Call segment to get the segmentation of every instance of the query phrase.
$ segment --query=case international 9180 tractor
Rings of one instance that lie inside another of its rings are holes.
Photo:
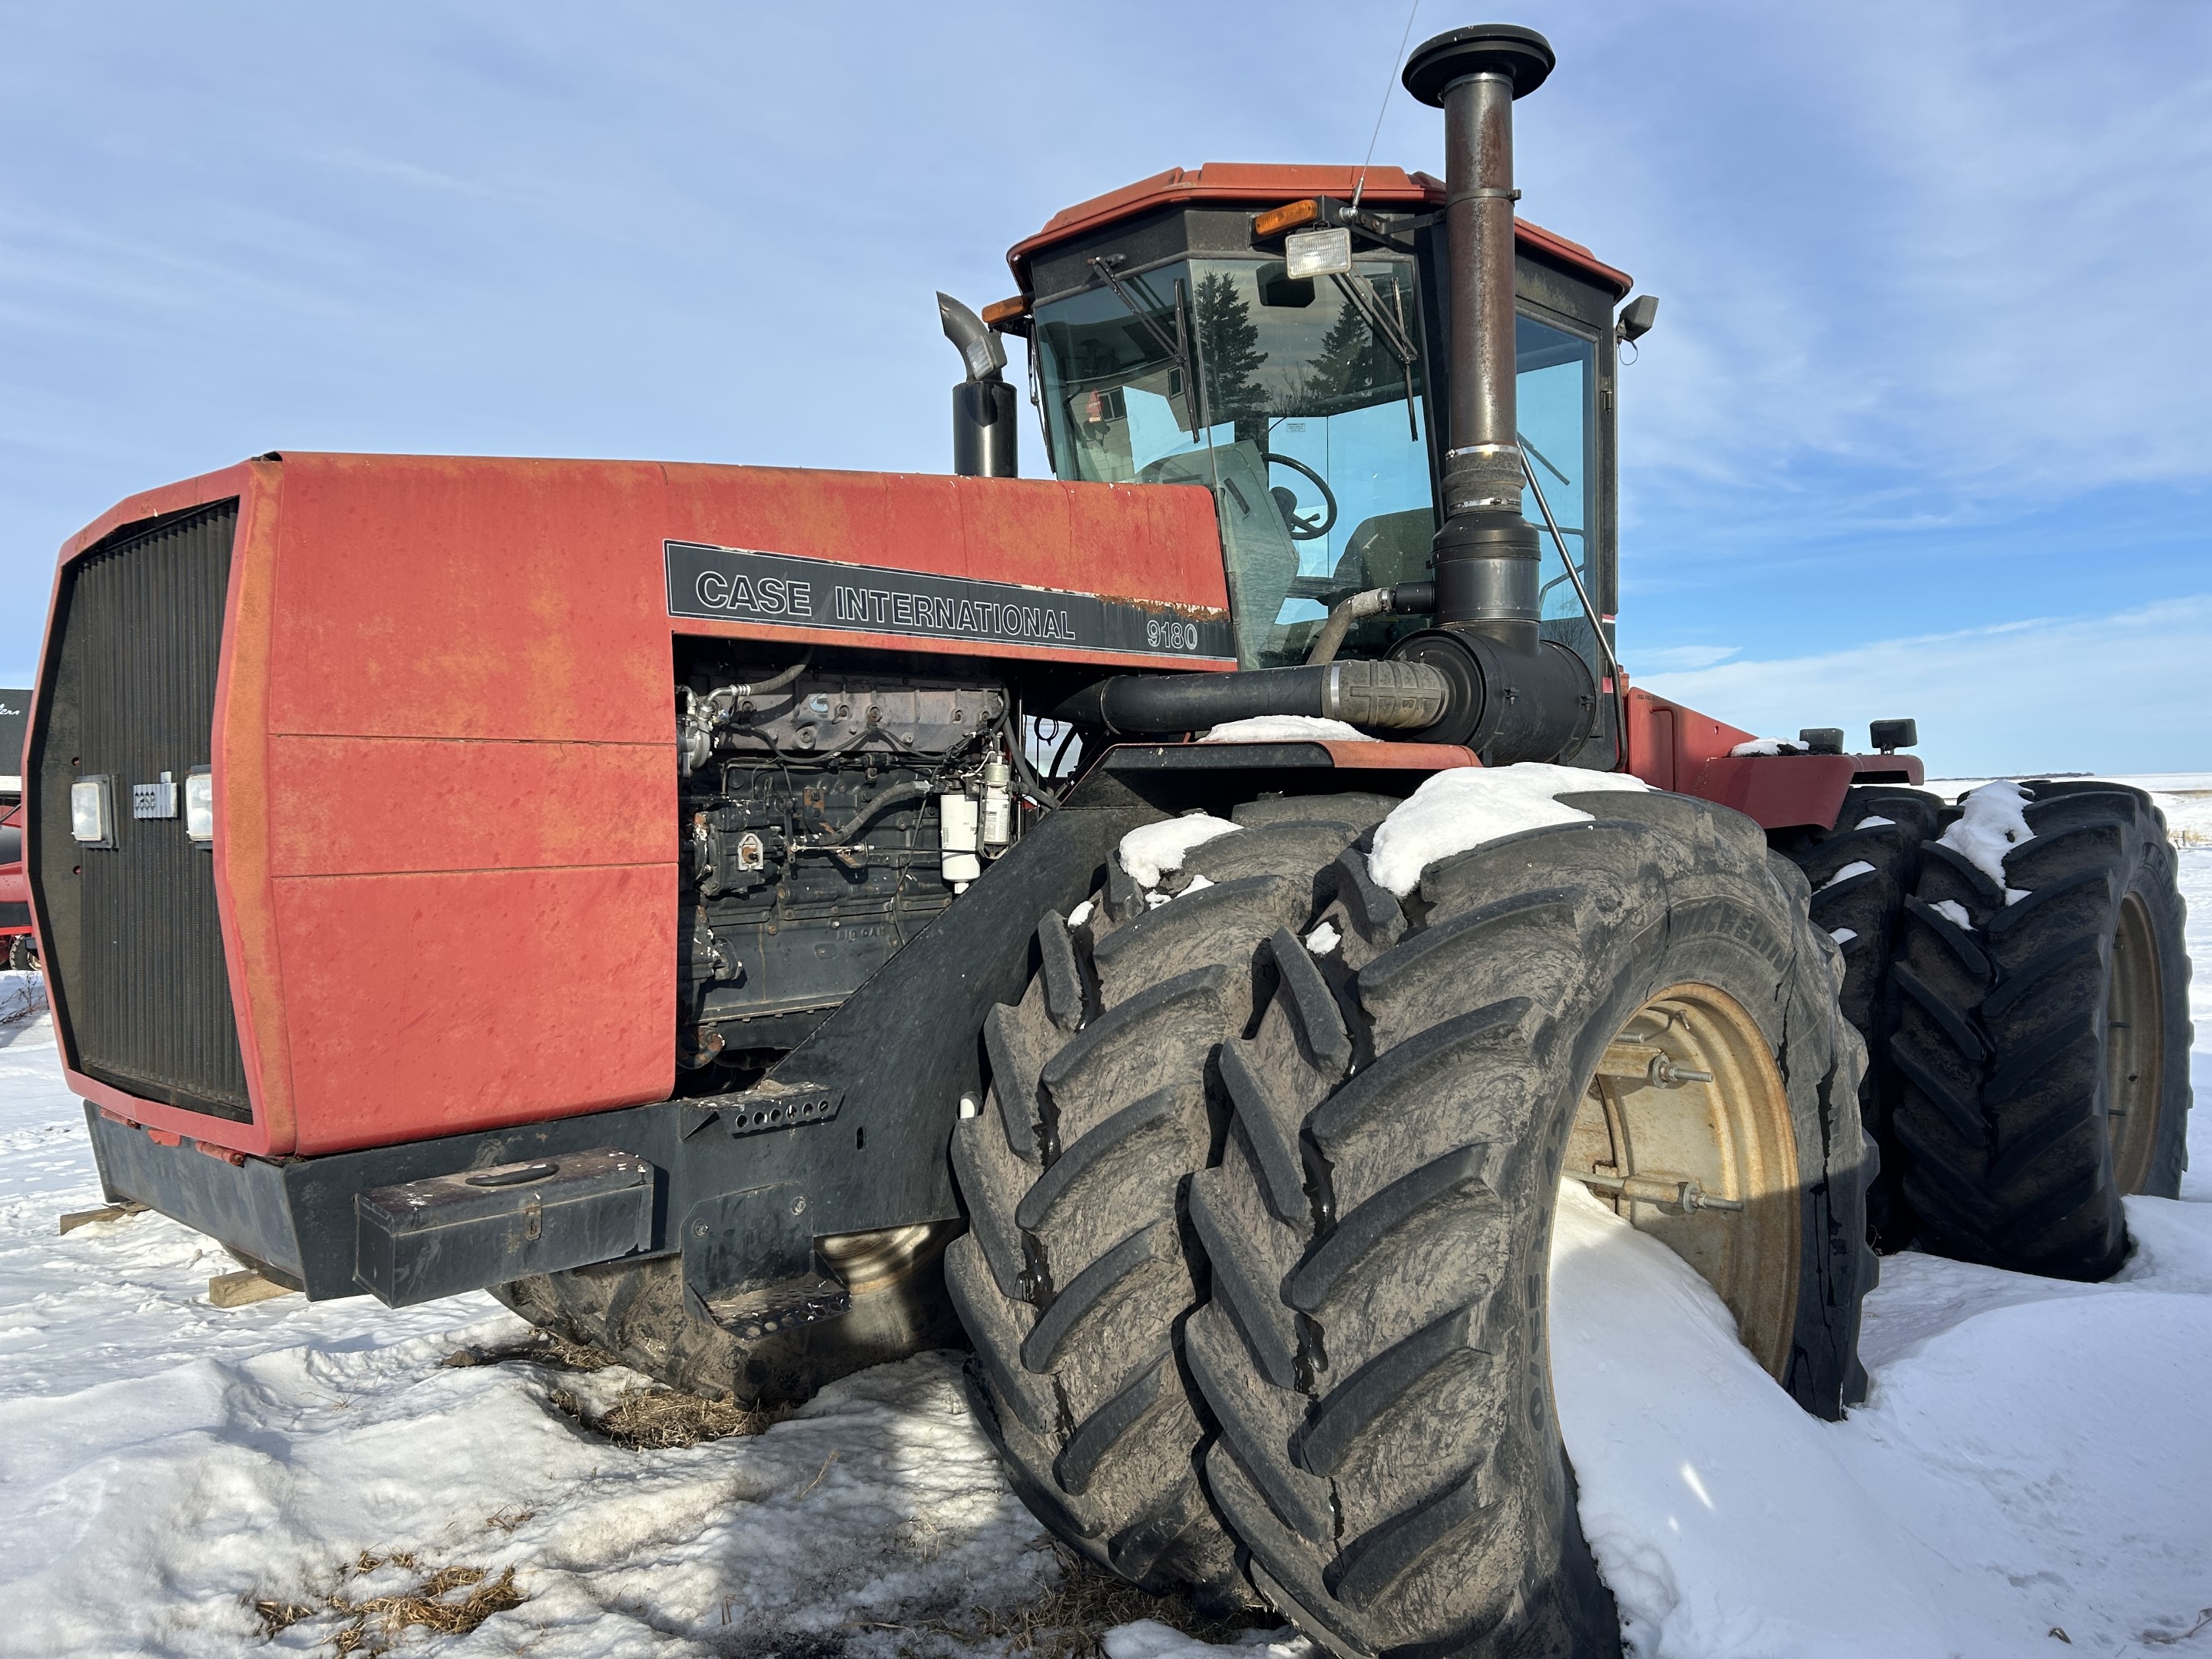
[[[60,1040],[110,1194],[176,1216],[313,1298],[371,1292],[396,1306],[485,1286],[526,1318],[684,1388],[742,1400],[798,1397],[844,1371],[965,1337],[974,1407],[1018,1491],[1058,1536],[1139,1584],[1274,1607],[1340,1655],[1610,1651],[1615,1631],[1577,1526],[1547,1371],[1547,1245],[1563,1176],[1687,1259],[1735,1313],[1746,1347],[1809,1413],[1838,1415],[1864,1384],[1854,1348],[1875,1243],[2090,1279],[2124,1256],[2123,1193],[2176,1190],[2190,1032],[2172,851],[2145,796],[2104,783],[2005,785],[1962,814],[1922,792],[1909,721],[1883,722],[1865,755],[1822,729],[1780,745],[1632,686],[1615,659],[1615,345],[1651,321],[1622,272],[1514,216],[1511,109],[1553,66],[1540,36],[1496,25],[1428,41],[1403,78],[1445,121],[1447,173],[1234,165],[1166,173],[1066,211],[1011,252],[1018,298],[942,316],[963,356],[952,477],[623,463],[274,453],[122,502],[63,550],[27,741],[29,884]],[[1007,342],[1025,354],[1054,479],[1017,478]]]
[[[27,878],[22,855],[22,782],[16,767],[24,746],[30,695],[27,690],[0,688],[0,967],[22,970],[35,963],[35,941],[30,921]]]

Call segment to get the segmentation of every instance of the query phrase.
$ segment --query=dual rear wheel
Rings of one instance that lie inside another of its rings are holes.
[[[1579,1180],[1698,1267],[1735,1314],[1752,1353],[1811,1411],[1833,1417],[1861,1382],[1854,1356],[1859,1300],[1873,1279],[1863,1216],[1873,1160],[1857,1115],[1861,1045],[1838,1012],[1837,951],[1808,921],[1804,885],[1747,820],[1683,798],[1610,792],[1569,799],[1593,819],[1512,836],[1432,866],[1403,902],[1370,880],[1363,837],[1390,803],[1263,800],[1237,812],[1251,827],[1201,847],[1188,862],[1217,883],[1133,919],[1106,893],[1066,941],[1086,1010],[1054,1057],[1014,1075],[1033,1115],[1003,1113],[1001,1040],[993,1044],[994,1105],[962,1127],[954,1154],[975,1229],[948,1254],[948,1274],[975,1341],[977,1404],[1025,1496],[1060,1535],[1142,1583],[1192,1583],[1217,1602],[1254,1592],[1337,1652],[1614,1652],[1617,1626],[1580,1534],[1552,1401],[1546,1322],[1550,1224],[1562,1176]],[[1120,1094],[1098,1103],[1071,1139],[1063,1093],[1141,1000],[1191,975],[1164,940],[1201,930],[1202,905],[1252,867],[1285,884],[1273,911],[1254,904],[1200,971],[1224,975],[1200,1033],[1171,1039],[1156,1024]],[[1097,1186],[1073,1279],[1054,1266],[1059,1164],[1081,1156]],[[1179,1101],[1175,1152],[1110,1160],[1082,1149],[1122,1114],[1158,1121]],[[1103,1389],[1076,1348],[1038,1337],[1096,1319],[1115,1368]],[[1138,953],[1182,973],[1119,999],[1114,964]],[[1104,1319],[1095,1272],[1127,1258],[1118,1316]],[[1141,1445],[1112,1464],[1096,1453],[1109,1426]],[[1049,1018],[1054,940],[1033,991]]]

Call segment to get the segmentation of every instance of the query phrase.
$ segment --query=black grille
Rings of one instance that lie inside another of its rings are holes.
[[[70,567],[61,589],[31,757],[40,793],[33,881],[52,933],[51,987],[57,1015],[80,1070],[137,1096],[241,1121],[252,1117],[219,926],[211,856],[186,838],[181,800],[187,770],[210,763],[216,687],[237,502],[210,505],[120,532]],[[114,848],[82,848],[70,836],[69,795],[72,781],[100,774],[112,779]],[[178,817],[134,820],[131,785],[155,782],[167,771],[179,787]]]

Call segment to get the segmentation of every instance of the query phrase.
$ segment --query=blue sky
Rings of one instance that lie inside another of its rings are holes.
[[[0,6],[0,684],[28,675],[56,544],[124,494],[275,447],[597,455],[936,471],[948,465],[947,389],[957,364],[934,325],[933,289],[984,302],[1009,291],[1003,250],[1064,204],[1172,165],[1212,160],[1356,161],[1365,148],[1407,16],[1399,5],[747,8],[731,5],[33,6]],[[1595,248],[1662,298],[1659,325],[1622,380],[1624,654],[1642,680],[1761,732],[1917,714],[1936,771],[2212,768],[2194,670],[2212,657],[2212,410],[2198,275],[2212,263],[2212,7],[2179,3],[1530,3],[1510,13],[1552,36],[1561,68],[1519,111],[1524,213]],[[1394,91],[1376,159],[1441,171],[1437,118]],[[1423,0],[1416,40],[1473,15]]]

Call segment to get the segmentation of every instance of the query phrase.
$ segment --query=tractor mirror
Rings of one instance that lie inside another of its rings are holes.
[[[1350,229],[1338,228],[1296,233],[1285,239],[1285,275],[1292,281],[1325,276],[1351,274],[1352,269]]]
[[[1311,306],[1316,295],[1311,278],[1294,280],[1288,276],[1285,262],[1278,261],[1261,265],[1255,277],[1261,306],[1270,308],[1304,308]]]

